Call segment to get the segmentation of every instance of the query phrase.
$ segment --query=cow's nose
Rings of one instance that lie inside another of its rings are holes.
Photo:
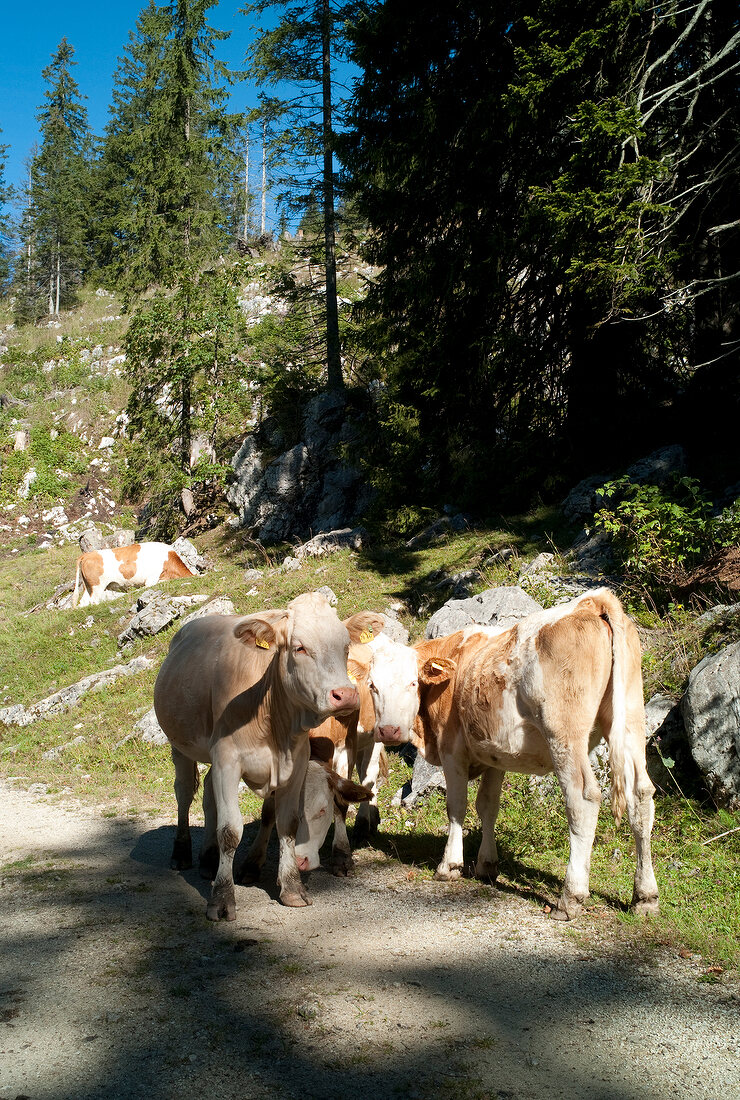
[[[333,689],[330,693],[330,704],[333,710],[337,711],[342,710],[350,711],[359,709],[359,696],[356,687]]]
[[[394,743],[400,741],[401,737],[401,730],[399,726],[386,725],[378,728],[378,740],[382,742],[389,742]]]
[[[296,856],[296,863],[298,870],[303,872],[309,870],[309,864],[310,862],[308,856]]]

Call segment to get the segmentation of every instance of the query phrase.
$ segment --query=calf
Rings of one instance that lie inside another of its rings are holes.
[[[384,744],[413,740],[431,763],[442,764],[446,778],[449,836],[437,878],[456,879],[463,869],[463,831],[469,778],[481,775],[476,807],[483,827],[475,874],[494,880],[499,870],[494,830],[505,771],[539,774],[554,771],[564,793],[570,837],[570,856],[561,897],[552,915],[562,920],[575,917],[589,892],[590,860],[601,795],[587,755],[602,737],[608,742],[612,788],[611,807],[618,825],[626,805],[636,845],[636,868],[632,905],[638,913],[658,911],[658,892],[651,860],[650,838],[654,815],[652,786],[645,767],[645,728],[639,644],[636,630],[614,595],[602,587],[561,606],[531,615],[510,629],[470,627],[445,637],[418,643],[404,666],[371,670],[377,719],[376,736]],[[409,679],[412,671],[418,674],[418,683]]]
[[[312,593],[296,597],[285,610],[268,610],[246,616],[209,616],[189,622],[176,634],[155,683],[154,702],[158,720],[170,742],[175,771],[178,824],[172,859],[175,868],[190,867],[192,859],[188,812],[197,786],[197,762],[211,762],[203,793],[206,828],[200,866],[216,874],[206,912],[209,919],[235,919],[233,859],[244,829],[238,802],[238,786],[241,778],[266,802],[265,817],[276,821],[280,847],[278,877],[281,902],[292,907],[311,903],[302,885],[295,855],[295,839],[309,757],[308,731],[328,716],[350,713],[358,708],[358,693],[346,675],[349,643],[378,621],[372,612],[362,612],[341,623],[323,595]],[[247,857],[241,881],[258,876],[267,848],[256,845]]]
[[[77,559],[75,582],[71,603],[72,607],[93,605],[117,597],[122,590],[136,586],[150,587],[164,580],[195,575],[170,545],[156,542],[143,542],[121,547],[83,553]]]
[[[377,805],[377,779],[383,769],[387,776],[387,761],[383,746],[374,740],[375,714],[368,684],[368,676],[373,653],[369,644],[352,644],[347,665],[350,678],[357,686],[359,697],[359,709],[349,715],[328,718],[314,730],[310,731],[312,754],[323,757],[339,775],[350,779],[356,767],[365,796],[350,801],[360,801],[355,826],[355,837],[369,835],[376,830],[379,820]],[[332,868],[335,874],[347,875],[353,864],[346,824],[348,800],[336,800],[334,816],[334,836],[332,846]],[[316,869],[320,864],[319,853],[332,821],[326,816],[309,836],[309,816],[307,808],[297,831],[296,855],[308,861],[306,869]]]

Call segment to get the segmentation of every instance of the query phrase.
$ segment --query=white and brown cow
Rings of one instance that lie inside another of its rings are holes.
[[[636,845],[636,868],[632,906],[639,913],[658,911],[658,892],[651,859],[650,839],[654,815],[653,788],[645,767],[645,727],[639,645],[636,629],[613,594],[603,587],[585,594],[563,606],[533,614],[509,629],[470,627],[445,637],[417,643],[404,663],[370,670],[378,722],[376,737],[387,744],[413,740],[430,761],[442,765],[446,778],[449,836],[437,877],[446,881],[460,876],[463,866],[463,831],[469,778],[481,775],[476,807],[483,827],[475,874],[495,880],[499,868],[494,832],[504,772],[543,774],[554,771],[564,792],[570,837],[570,854],[562,894],[553,916],[563,920],[575,917],[589,892],[590,861],[601,795],[587,755],[602,737],[608,742],[614,816],[618,824],[626,806]]]
[[[278,877],[281,902],[294,907],[309,904],[295,858],[295,840],[309,758],[309,731],[327,716],[357,710],[358,694],[347,675],[347,656],[351,637],[357,639],[377,618],[372,612],[362,612],[342,623],[323,595],[311,593],[298,596],[284,610],[267,610],[248,616],[209,616],[189,622],[176,634],[155,683],[154,702],[158,721],[171,743],[178,810],[178,824],[172,859],[174,867],[185,868],[192,862],[188,812],[197,786],[197,762],[211,762],[202,793],[206,823],[201,866],[217,868],[206,915],[213,920],[235,918],[233,859],[244,829],[238,802],[238,786],[241,778],[266,802],[265,813],[276,821],[280,847]],[[266,850],[252,848],[240,878],[247,882],[259,874]]]
[[[359,803],[355,825],[355,839],[367,836],[377,830],[379,815],[377,807],[377,781],[382,770],[387,776],[387,762],[384,746],[374,740],[375,713],[368,684],[368,677],[373,654],[370,644],[354,643],[350,646],[348,662],[349,677],[357,686],[359,697],[359,709],[350,714],[330,717],[310,733],[312,756],[325,760],[338,775],[351,779],[355,765],[364,796],[350,800]],[[318,798],[310,802],[306,796],[304,812],[296,836],[296,852],[298,859],[308,861],[305,869],[312,870],[320,865],[319,853],[332,820],[324,815],[324,806]],[[336,796],[335,802],[332,850],[332,868],[335,874],[346,875],[354,864],[346,826],[346,819],[349,800]]]
[[[119,596],[122,590],[137,586],[149,587],[161,581],[194,575],[171,545],[157,542],[143,542],[121,547],[85,552],[77,558],[75,582],[71,603],[72,607],[93,605]]]

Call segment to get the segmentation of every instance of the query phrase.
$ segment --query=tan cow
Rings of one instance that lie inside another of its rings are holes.
[[[278,877],[281,902],[295,907],[309,904],[295,859],[295,840],[309,758],[309,731],[331,714],[349,713],[358,708],[358,693],[347,677],[348,644],[379,621],[373,612],[362,612],[341,623],[323,595],[314,592],[297,597],[283,610],[267,610],[248,616],[209,616],[187,623],[175,636],[155,683],[154,702],[158,721],[171,743],[179,821],[171,860],[176,868],[190,867],[192,858],[188,813],[197,785],[197,762],[211,762],[203,793],[206,827],[201,863],[206,868],[218,865],[207,910],[208,919],[235,919],[233,859],[244,829],[238,802],[238,784],[241,778],[266,802],[266,815],[274,814],[280,845]],[[266,852],[254,849],[248,856],[241,880],[258,876]]]
[[[445,637],[417,643],[406,662],[371,670],[379,741],[392,744],[414,739],[429,761],[444,767],[450,834],[436,877],[445,880],[459,878],[463,867],[463,831],[469,778],[481,775],[476,807],[483,827],[475,874],[494,880],[499,870],[494,832],[504,772],[539,774],[554,771],[564,792],[570,837],[570,855],[562,895],[553,916],[563,920],[575,917],[589,892],[590,861],[601,795],[587,755],[602,737],[608,742],[614,816],[618,824],[626,806],[636,845],[636,868],[632,906],[639,913],[658,911],[658,892],[651,859],[650,839],[654,815],[653,788],[645,768],[645,728],[639,645],[636,629],[613,594],[604,587],[585,594],[563,606],[533,614],[510,629],[470,627]],[[418,671],[418,686],[403,686]]]
[[[137,586],[149,587],[161,581],[194,575],[175,550],[168,544],[156,542],[144,542],[116,548],[109,548],[84,553],[77,558],[75,582],[71,603],[72,607],[93,605],[119,596],[122,590]]]

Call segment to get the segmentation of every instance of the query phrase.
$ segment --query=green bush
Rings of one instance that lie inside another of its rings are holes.
[[[665,486],[637,485],[625,476],[603,486],[598,492],[607,501],[614,500],[613,506],[602,508],[595,516],[596,523],[612,537],[613,547],[627,585],[649,590],[659,597],[669,596],[687,582],[691,570],[716,551],[740,541],[740,508],[737,502],[717,514],[709,498],[702,493],[699,482],[689,477],[677,477]]]

